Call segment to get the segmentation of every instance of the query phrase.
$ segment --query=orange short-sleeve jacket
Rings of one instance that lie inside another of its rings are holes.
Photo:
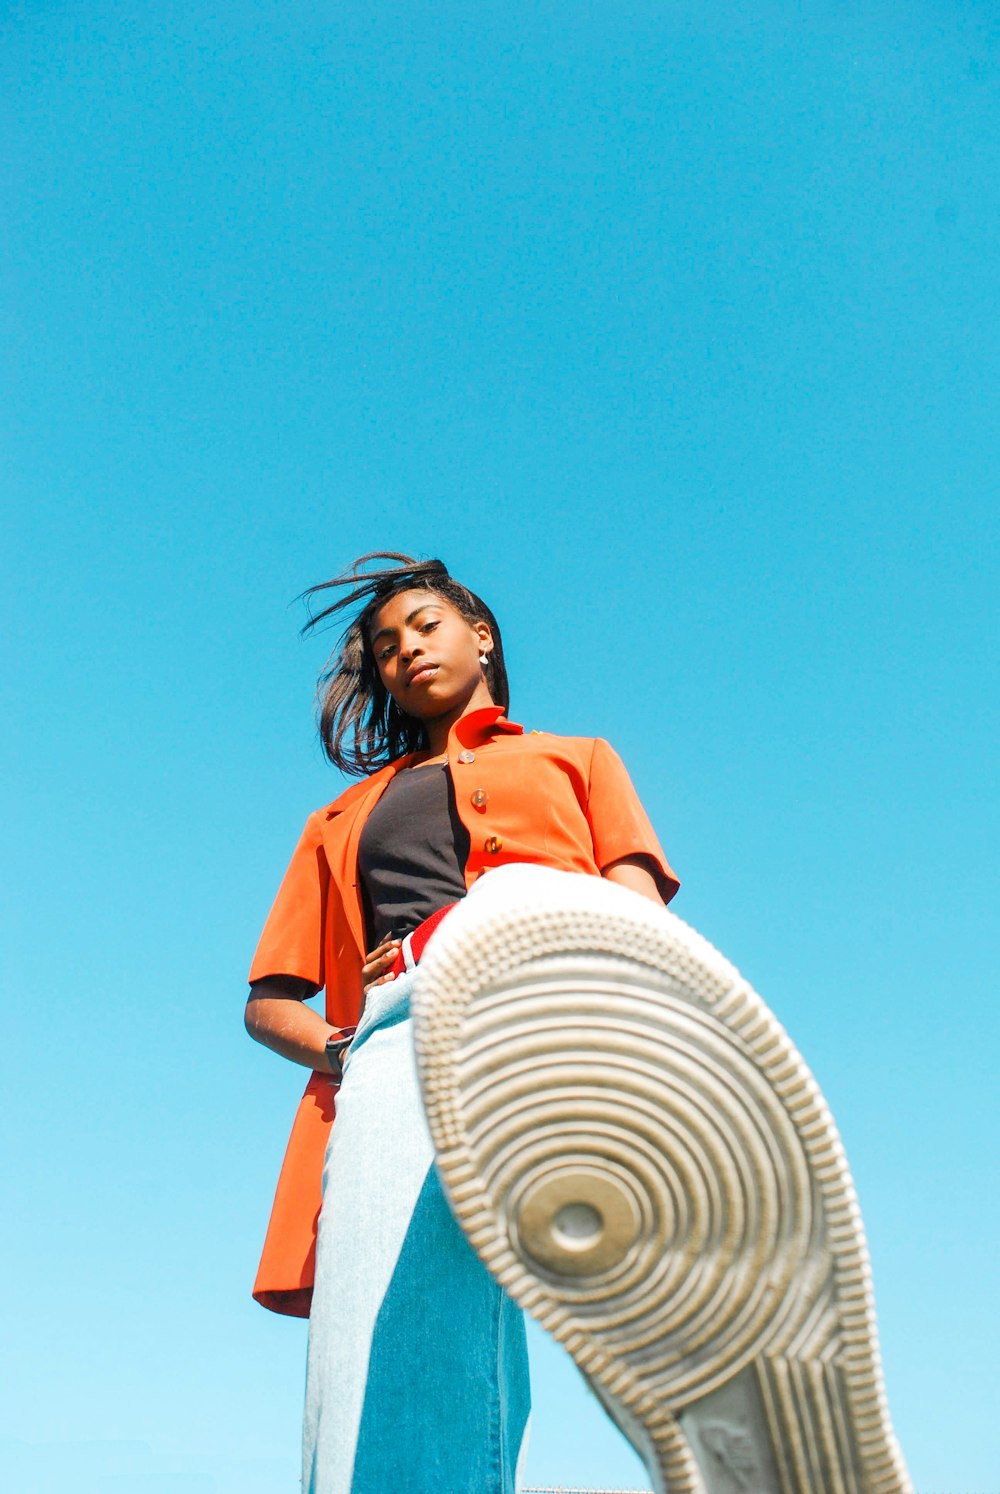
[[[509,862],[529,862],[594,876],[626,855],[643,854],[652,860],[665,903],[679,886],[619,757],[604,740],[527,734],[494,706],[462,717],[452,730],[447,751],[458,813],[469,834],[471,847],[465,871],[467,887],[486,870]],[[292,975],[326,989],[325,1016],[334,1027],[351,1027],[359,1021],[365,934],[358,870],[358,845],[365,821],[390,779],[412,760],[406,756],[358,783],[309,818],[266,923],[250,972],[250,982],[272,975]],[[332,1075],[314,1072],[299,1105],[280,1174],[253,1295],[263,1306],[288,1315],[308,1316],[312,1292],[323,1161],[338,1088]]]

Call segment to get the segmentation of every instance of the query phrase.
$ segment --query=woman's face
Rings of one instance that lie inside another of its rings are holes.
[[[492,634],[486,622],[470,624],[449,601],[429,590],[409,590],[393,596],[378,610],[372,622],[371,647],[383,685],[396,704],[408,715],[426,722],[476,703],[490,705],[491,699],[479,657],[493,648]]]

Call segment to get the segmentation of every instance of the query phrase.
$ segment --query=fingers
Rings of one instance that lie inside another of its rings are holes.
[[[362,969],[362,984],[363,992],[367,992],[372,986],[385,983],[393,978],[391,972],[401,946],[401,940],[389,937],[368,954]]]
[[[371,954],[379,953],[391,946],[398,947],[401,942],[401,939],[392,934],[387,934]]]
[[[366,961],[371,962],[391,952],[393,959],[401,946],[401,939],[389,934],[375,949],[366,955]]]
[[[401,939],[387,939],[366,956],[363,973],[373,975],[379,975],[390,969],[395,961],[401,946]]]

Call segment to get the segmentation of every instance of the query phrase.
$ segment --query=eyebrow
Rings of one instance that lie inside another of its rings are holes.
[[[438,606],[440,604],[434,603],[426,603],[419,606],[409,613],[405,619],[405,625],[408,626],[412,624],[420,613],[430,607]],[[384,636],[395,636],[397,631],[395,628],[385,627],[372,635],[370,642],[373,647],[377,640]]]

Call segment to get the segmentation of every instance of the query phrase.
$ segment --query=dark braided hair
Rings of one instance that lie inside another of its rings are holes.
[[[311,616],[301,631],[307,633],[360,606],[360,610],[346,628],[318,683],[319,733],[325,755],[338,769],[351,776],[364,776],[408,753],[428,746],[423,723],[403,712],[383,687],[371,645],[370,634],[375,614],[390,597],[407,590],[428,590],[447,600],[471,625],[484,620],[492,630],[494,646],[484,667],[486,682],[495,703],[508,711],[509,693],[500,629],[492,612],[481,599],[450,576],[446,566],[438,559],[420,561],[399,552],[375,552],[359,557],[348,569],[332,579],[312,587],[303,594],[309,601],[333,588],[350,588],[347,593]],[[373,561],[395,563],[375,570],[365,568]]]

